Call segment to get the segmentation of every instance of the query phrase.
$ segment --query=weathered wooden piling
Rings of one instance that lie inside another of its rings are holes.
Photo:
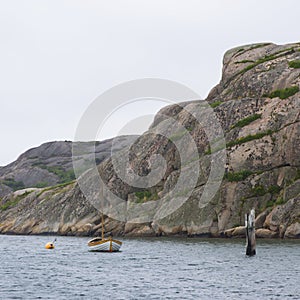
[[[253,208],[250,212],[250,215],[248,212],[245,216],[246,237],[246,255],[249,256],[254,256],[256,253],[256,247],[255,228],[255,211]]]

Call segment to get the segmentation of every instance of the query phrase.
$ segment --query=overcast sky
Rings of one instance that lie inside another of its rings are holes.
[[[54,0],[0,0],[0,68],[1,134],[0,165],[4,165],[16,159],[23,151],[47,141],[58,140],[73,140],[77,124],[84,111],[93,100],[108,89],[123,82],[135,79],[152,77],[173,80],[186,85],[204,98],[212,87],[218,83],[221,73],[222,57],[225,51],[239,45],[257,42],[272,42],[281,44],[299,41],[299,22],[300,0],[211,0],[207,1],[143,0],[98,1]],[[140,106],[130,110],[136,110],[136,116],[146,114]],[[160,108],[156,103],[153,107],[153,113]],[[126,119],[126,108],[121,115]],[[138,127],[136,134],[145,129]]]

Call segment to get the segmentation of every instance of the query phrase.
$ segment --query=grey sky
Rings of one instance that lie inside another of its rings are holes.
[[[169,79],[185,84],[204,98],[208,92],[220,80],[222,57],[224,52],[228,49],[239,45],[257,42],[273,42],[279,44],[299,41],[299,22],[300,2],[296,0],[277,1],[265,0],[212,0],[208,1],[140,0],[101,1],[29,0],[25,1],[0,0],[0,68],[1,134],[0,165],[4,165],[16,159],[18,155],[29,148],[50,140],[72,140],[79,120],[85,109],[97,96],[113,86],[128,80],[149,77]],[[136,107],[136,116],[146,113]],[[122,115],[126,118],[126,109]],[[144,129],[139,127],[138,133]]]

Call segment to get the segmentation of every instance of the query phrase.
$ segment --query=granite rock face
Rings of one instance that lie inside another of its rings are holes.
[[[119,221],[107,217],[105,226],[114,233],[135,236],[154,235],[223,236],[243,236],[244,214],[254,207],[257,215],[257,237],[270,237],[299,238],[300,206],[300,94],[299,90],[300,78],[300,43],[286,45],[262,44],[247,45],[230,50],[224,54],[222,77],[220,82],[210,93],[207,99],[208,105],[201,101],[192,101],[163,108],[157,115],[148,131],[138,138],[130,148],[124,147],[122,155],[129,156],[129,165],[122,171],[122,165],[115,162],[112,157],[99,164],[98,169],[106,187],[125,202],[120,205],[126,212],[126,219]],[[15,195],[8,195],[1,200],[0,232],[36,233],[41,232],[56,232],[60,234],[84,234],[95,235],[100,231],[99,214],[93,205],[83,204],[84,198],[77,184],[71,184],[65,187],[55,189],[48,195],[44,190],[34,191],[15,202]],[[217,170],[221,177],[220,186],[213,181],[211,185],[211,197],[207,196],[207,187],[216,163],[223,167]],[[122,180],[122,176],[135,176],[140,176],[135,185]],[[132,207],[148,208],[147,215],[144,210],[130,219]],[[49,217],[52,207],[47,205],[56,198],[60,207]],[[222,131],[215,136],[209,136],[208,129],[219,130],[215,123],[220,123]],[[93,182],[93,175],[89,172],[81,176],[85,182]],[[213,110],[215,119],[208,113]],[[163,172],[156,172],[160,166]],[[181,189],[175,189],[180,182]],[[99,197],[99,190],[93,197]],[[151,172],[157,175],[151,178]],[[36,205],[28,206],[35,201]]]

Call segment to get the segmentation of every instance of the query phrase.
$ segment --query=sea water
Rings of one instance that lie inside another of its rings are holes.
[[[8,236],[0,235],[0,299],[194,299],[300,299],[300,241],[270,240],[257,240],[257,255],[253,257],[245,257],[245,240],[225,239],[218,239],[172,238],[122,239],[123,245],[120,253],[96,253],[88,252],[87,245],[88,238],[70,237],[57,237],[56,247],[52,250],[45,250],[44,245],[55,238],[47,236]]]

